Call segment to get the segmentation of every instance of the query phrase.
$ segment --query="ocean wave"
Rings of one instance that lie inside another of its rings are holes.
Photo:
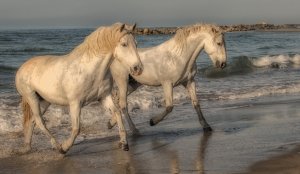
[[[271,56],[269,55],[257,58],[252,58],[251,61],[253,65],[254,66],[259,68],[263,67],[276,68],[284,68],[289,66],[290,65],[300,65],[300,55],[298,54],[292,56],[290,55],[279,55]]]
[[[226,77],[234,75],[242,75],[247,74],[254,71],[258,68],[264,68],[275,69],[279,68],[279,69],[291,67],[299,67],[300,65],[300,57],[299,53],[294,55],[277,55],[273,56],[269,55],[260,57],[253,57],[241,56],[232,58],[232,62],[228,63],[228,65],[225,69],[221,69],[210,67],[200,69],[199,72],[208,78],[219,78]]]
[[[228,66],[224,69],[222,69],[211,67],[204,68],[199,70],[202,75],[203,73],[205,77],[210,78],[220,78],[229,76],[234,75],[241,75],[249,73],[253,71],[253,65],[250,58],[245,56],[239,56],[241,57],[234,58],[232,62],[228,64]]]

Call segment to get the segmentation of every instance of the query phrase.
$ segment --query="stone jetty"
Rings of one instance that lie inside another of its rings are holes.
[[[221,25],[220,27],[226,32],[248,31],[300,31],[300,24],[290,24],[278,25],[262,23],[262,24],[249,24],[229,25]],[[135,30],[135,34],[144,35],[150,35],[169,34],[174,34],[180,27],[145,27],[143,28],[138,28]]]

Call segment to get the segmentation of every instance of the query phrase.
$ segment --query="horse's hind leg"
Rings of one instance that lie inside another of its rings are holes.
[[[163,86],[163,88],[165,101],[166,107],[166,109],[160,114],[150,119],[150,126],[153,126],[157,124],[167,116],[173,109],[173,87],[172,83],[165,83],[161,85]]]
[[[35,93],[27,97],[28,104],[30,105],[32,111],[33,117],[34,120],[36,124],[41,130],[43,132],[49,137],[51,141],[52,147],[60,148],[60,147],[53,136],[46,127],[41,117],[40,104],[38,96]],[[32,130],[31,132],[28,136],[33,133],[32,132]]]
[[[21,150],[20,153],[26,153],[30,151],[31,149],[31,143],[33,131],[35,125],[34,120],[34,118],[32,117],[30,117],[29,120],[24,121],[23,129],[24,135],[24,149]],[[30,110],[29,112],[31,112]]]
[[[193,80],[191,81],[190,81],[185,85],[187,86],[185,86],[188,91],[189,94],[191,98],[193,107],[194,107],[197,113],[199,121],[203,128],[203,129],[205,132],[212,131],[212,129],[205,119],[202,113],[199,102],[198,101],[196,93],[195,81]]]
[[[70,113],[72,125],[72,129],[71,136],[65,141],[63,143],[61,147],[62,147],[59,151],[64,154],[65,153],[69,150],[72,145],[73,145],[74,141],[79,133],[80,129],[80,117],[81,107],[80,102],[76,102],[78,101],[70,103]]]
[[[35,125],[34,118],[30,116],[29,116],[25,118],[24,119],[24,123],[23,127],[24,131],[24,149],[20,149],[22,150],[17,153],[21,153],[23,154],[29,152],[31,149],[31,143],[33,131]],[[22,101],[23,105],[23,110],[24,114],[30,114],[31,116],[31,109],[29,108],[27,103],[25,102],[23,103]],[[43,107],[42,116],[45,111],[46,111],[50,104],[50,103],[47,102],[43,100],[42,102],[41,100],[41,107]]]

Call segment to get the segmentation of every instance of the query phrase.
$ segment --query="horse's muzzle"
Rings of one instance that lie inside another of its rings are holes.
[[[216,61],[216,67],[223,69],[226,67],[226,62],[224,62]]]
[[[143,70],[143,66],[140,64],[135,66],[131,68],[130,67],[131,74],[137,76],[141,74]]]

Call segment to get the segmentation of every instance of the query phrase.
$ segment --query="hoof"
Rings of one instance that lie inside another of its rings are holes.
[[[119,142],[119,146],[122,150],[127,151],[129,151],[129,146],[130,145]]]
[[[154,119],[150,119],[150,126],[154,126],[155,124],[153,120]]]
[[[59,145],[57,148],[60,154],[66,154],[67,150],[64,150],[62,147],[62,145]]]
[[[113,127],[110,122],[109,120],[107,123],[107,127],[108,129],[112,129]]]
[[[62,154],[66,154],[67,151],[66,151],[61,148],[60,150],[59,148],[59,153]]]
[[[212,132],[212,128],[210,127],[206,127],[202,129],[204,130],[202,131],[207,132]]]

